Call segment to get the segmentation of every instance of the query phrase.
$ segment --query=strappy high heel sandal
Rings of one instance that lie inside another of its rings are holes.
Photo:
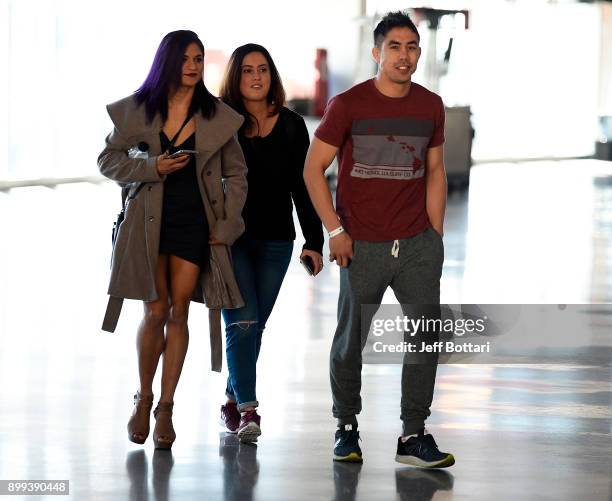
[[[144,444],[149,434],[150,428],[150,414],[153,403],[153,395],[142,395],[138,391],[134,396],[134,409],[127,425],[128,437],[130,441],[139,444]]]
[[[156,449],[171,449],[176,436],[173,426],[172,419],[173,403],[167,403],[159,402],[154,411],[154,416],[156,420],[153,436],[154,443]]]

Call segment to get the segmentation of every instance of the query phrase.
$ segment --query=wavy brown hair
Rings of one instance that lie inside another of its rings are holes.
[[[249,43],[241,46],[234,50],[227,65],[220,91],[220,97],[222,101],[244,116],[245,120],[241,130],[245,130],[255,124],[255,119],[247,110],[244,104],[242,96],[240,92],[240,84],[242,72],[242,66],[244,58],[249,54],[255,52],[259,52],[265,57],[270,71],[271,83],[269,91],[267,95],[267,103],[273,105],[271,116],[276,115],[284,105],[286,100],[286,94],[279,73],[269,52],[263,46],[253,43]]]

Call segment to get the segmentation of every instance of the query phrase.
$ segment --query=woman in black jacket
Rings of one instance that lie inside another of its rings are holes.
[[[300,258],[311,262],[314,276],[323,268],[322,252],[323,240],[322,225],[310,201],[303,179],[303,167],[309,144],[309,138],[304,119],[284,106],[285,94],[279,74],[269,53],[264,47],[256,44],[247,44],[236,49],[230,58],[221,90],[221,99],[245,117],[245,122],[238,135],[247,163],[248,194],[243,213],[246,230],[231,248],[235,273],[245,304],[244,308],[223,310],[226,327],[226,350],[229,373],[226,391],[227,401],[221,408],[221,423],[230,432],[237,433],[242,442],[252,442],[261,434],[260,419],[256,410],[258,406],[255,389],[256,365],[264,329],[277,297],[290,260],[296,235],[293,220],[293,201],[306,242],[301,253]]]

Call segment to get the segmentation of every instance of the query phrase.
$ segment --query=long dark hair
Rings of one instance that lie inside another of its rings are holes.
[[[271,83],[269,91],[267,95],[267,103],[273,105],[271,116],[276,115],[285,104],[286,94],[280,76],[272,58],[267,49],[258,44],[249,43],[235,49],[229,60],[221,86],[220,95],[221,99],[239,113],[244,116],[245,120],[242,130],[254,125],[255,118],[248,112],[243,102],[242,96],[240,92],[240,84],[242,72],[242,64],[245,57],[249,54],[255,52],[261,53],[265,58],[269,68],[271,79]]]
[[[180,30],[171,32],[164,36],[158,48],[148,75],[144,82],[135,94],[136,100],[139,105],[145,104],[147,119],[151,124],[157,112],[161,114],[162,120],[166,121],[168,114],[168,95],[181,85],[183,60],[186,48],[192,43],[196,43],[204,55],[204,47],[197,34],[188,30]],[[189,112],[193,114],[200,110],[204,118],[210,119],[215,115],[217,99],[208,90],[201,79],[196,85]]]

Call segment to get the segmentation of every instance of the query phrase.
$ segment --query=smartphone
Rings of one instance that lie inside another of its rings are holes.
[[[194,155],[198,153],[196,150],[192,150],[182,149],[167,156],[169,157],[166,158],[172,159],[176,158],[182,155]]]
[[[312,258],[309,256],[305,256],[304,258],[300,258],[300,262],[306,270],[307,271],[309,275],[313,276],[314,274],[314,264]]]

